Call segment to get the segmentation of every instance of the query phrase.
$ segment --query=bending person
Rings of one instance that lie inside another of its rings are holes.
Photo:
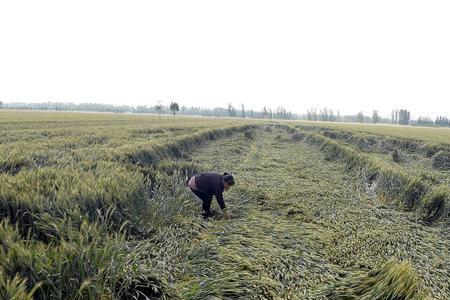
[[[236,184],[232,175],[226,172],[222,175],[218,173],[210,172],[194,175],[188,182],[188,185],[192,191],[196,196],[202,200],[203,217],[207,218],[212,216],[210,209],[213,196],[215,196],[219,206],[222,210],[226,219],[229,219],[231,216],[225,205],[223,197],[223,191],[228,190],[230,186]]]

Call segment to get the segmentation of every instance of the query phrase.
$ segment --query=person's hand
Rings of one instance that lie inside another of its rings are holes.
[[[224,216],[225,220],[226,218],[227,220],[231,218],[232,216],[228,209],[226,207],[223,211]]]

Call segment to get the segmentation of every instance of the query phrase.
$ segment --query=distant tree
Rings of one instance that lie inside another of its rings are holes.
[[[435,124],[438,126],[444,127],[448,127],[450,126],[450,122],[448,118],[443,116],[438,116],[436,119]]]
[[[335,115],[334,116],[334,112],[331,108],[329,111],[329,121],[332,122],[336,122],[336,118],[337,119]]]
[[[174,102],[173,101],[170,105],[170,109],[173,113],[174,117],[175,115],[178,110],[179,112],[179,107],[178,103]]]
[[[136,108],[136,112],[139,113],[145,113],[149,112],[149,110],[145,104],[144,106],[138,105]]]
[[[158,103],[155,107],[155,109],[158,114],[160,119],[161,119],[161,114],[165,113],[164,112],[164,106],[163,106],[161,101],[158,101]]]
[[[278,106],[276,109],[275,114],[274,112],[274,117],[278,119],[290,119],[292,117],[292,113],[286,109],[286,108],[282,106]]]
[[[254,112],[252,108],[250,112],[250,117],[253,118],[254,118]]]
[[[245,113],[245,108],[243,103],[241,106],[241,117],[244,118],[245,118],[246,114]]]
[[[362,111],[357,114],[357,118],[358,122],[363,123],[364,121],[364,115]]]
[[[401,125],[408,125],[410,121],[410,113],[409,111],[405,109],[402,109],[398,111],[398,119],[397,123]]]
[[[4,108],[3,107],[3,103],[4,102],[0,101],[0,109]]]
[[[233,106],[232,103],[229,103],[228,106],[228,113],[230,117],[236,117],[236,110]]]
[[[379,115],[377,110],[373,110],[372,117],[372,123],[377,124],[379,121]]]
[[[328,109],[325,107],[324,109],[320,110],[319,117],[320,121],[329,121]]]
[[[312,109],[308,109],[307,112],[306,118],[308,121],[312,121]]]
[[[274,114],[276,119],[282,119],[283,117],[283,107],[279,106],[276,109],[276,110]]]
[[[266,106],[264,106],[263,109],[262,113],[263,117],[264,120],[268,115],[268,112]]]
[[[423,117],[419,116],[416,122],[418,124],[416,125],[426,126],[430,126],[434,125],[434,122],[428,117]],[[437,123],[436,125],[438,125]]]
[[[317,109],[316,108],[312,108],[308,110],[307,111],[307,120],[312,121],[317,121],[318,119],[317,113]]]
[[[339,109],[337,112],[337,122],[341,122],[341,117]]]
[[[392,110],[391,115],[391,123],[394,124],[395,124],[395,110]]]
[[[398,124],[399,116],[399,111],[397,110],[395,110],[395,115],[394,124]]]

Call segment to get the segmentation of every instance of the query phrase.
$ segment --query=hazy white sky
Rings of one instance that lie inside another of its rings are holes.
[[[234,1],[185,1],[61,1],[6,1],[0,0],[0,100],[7,102],[18,101],[35,101],[95,102],[121,104],[154,104],[158,100],[168,103],[174,99],[181,104],[207,107],[226,106],[228,102],[258,109],[265,105],[274,107],[282,105],[296,112],[305,112],[308,107],[328,107],[351,113],[376,109],[386,115],[394,108],[409,108],[414,116],[444,114],[450,116],[450,1],[362,1],[252,1],[248,0]]]

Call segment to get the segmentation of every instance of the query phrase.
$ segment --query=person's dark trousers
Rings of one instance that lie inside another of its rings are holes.
[[[202,208],[204,212],[203,214],[204,218],[207,218],[212,216],[210,209],[212,200],[212,196],[208,196],[204,194],[200,191],[197,191],[191,188],[192,192],[199,198],[202,200]]]

